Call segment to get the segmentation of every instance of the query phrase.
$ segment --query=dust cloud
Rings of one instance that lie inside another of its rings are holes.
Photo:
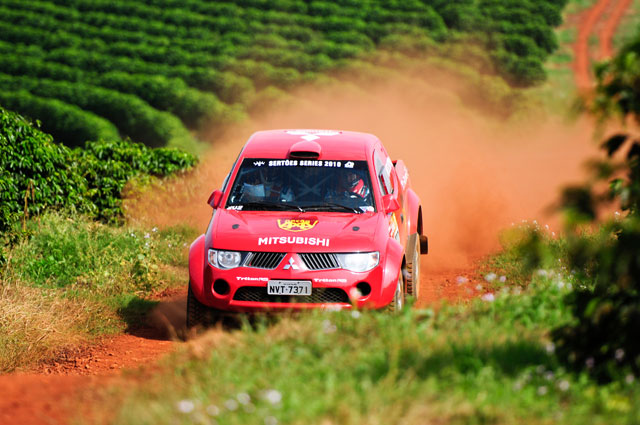
[[[424,228],[430,240],[430,252],[424,265],[433,270],[470,266],[476,260],[499,249],[498,235],[501,230],[523,220],[531,220],[557,227],[557,220],[545,212],[558,195],[561,186],[584,179],[583,163],[597,151],[592,141],[592,128],[587,122],[565,123],[559,118],[537,116],[507,123],[467,107],[447,84],[430,85],[427,80],[405,77],[398,73],[393,77],[368,84],[361,81],[354,83],[344,82],[297,90],[286,104],[276,104],[245,125],[216,140],[196,171],[188,178],[164,185],[164,190],[151,192],[129,205],[128,215],[134,221],[161,226],[187,224],[204,231],[212,212],[206,201],[212,190],[220,187],[225,176],[246,140],[256,130],[282,128],[317,128],[359,131],[377,134],[394,159],[402,159],[408,166],[413,186],[422,201]]]

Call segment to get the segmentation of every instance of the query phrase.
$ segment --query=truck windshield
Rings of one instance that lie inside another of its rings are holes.
[[[311,211],[333,211],[349,213],[375,212],[375,205],[367,161],[321,160],[291,159],[286,160],[255,158],[244,158],[232,187],[226,208],[240,210],[288,210]]]

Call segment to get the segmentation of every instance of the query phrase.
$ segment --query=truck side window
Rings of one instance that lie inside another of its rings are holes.
[[[388,187],[383,177],[384,165],[377,151],[374,151],[374,164],[376,176],[378,180],[379,185],[381,194],[384,196],[388,194]]]

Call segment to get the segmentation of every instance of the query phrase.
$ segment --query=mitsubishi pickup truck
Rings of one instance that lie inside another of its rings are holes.
[[[296,129],[261,131],[252,135],[243,148],[220,189],[213,191],[208,202],[214,210],[207,231],[192,243],[189,253],[189,283],[187,303],[187,327],[206,325],[211,318],[224,313],[248,313],[289,309],[300,310],[313,308],[336,309],[364,308],[397,311],[404,307],[406,296],[418,298],[420,285],[420,255],[428,252],[428,241],[424,233],[420,199],[413,189],[407,168],[401,160],[393,161],[378,138],[371,134],[346,131]]]

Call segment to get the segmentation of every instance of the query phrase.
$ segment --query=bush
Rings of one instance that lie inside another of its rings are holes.
[[[140,144],[122,140],[89,142],[81,149],[72,150],[63,145],[54,143],[51,136],[41,131],[19,115],[0,108],[0,233],[4,233],[16,222],[40,213],[47,209],[72,209],[108,221],[117,221],[122,215],[121,191],[128,180],[137,175],[165,176],[195,166],[196,158],[190,154],[169,148],[152,149]]]
[[[571,308],[575,321],[554,331],[552,336],[556,344],[558,355],[575,369],[580,370],[587,369],[593,376],[602,381],[624,377],[630,372],[637,376],[640,374],[640,340],[637,336],[637,332],[640,327],[640,257],[637,252],[640,245],[640,223],[637,219],[621,220],[604,228],[599,238],[595,240],[579,239],[573,241],[570,250],[570,262],[577,270],[581,270],[585,280],[593,282],[593,286],[579,287],[567,297],[566,302]]]
[[[51,136],[42,132],[19,115],[0,108],[0,233],[4,232],[15,222],[33,215],[41,213],[44,209],[70,207],[83,211],[89,209],[85,196],[87,189],[87,182],[79,170],[79,164],[73,158],[69,149],[62,145],[55,144]]]

